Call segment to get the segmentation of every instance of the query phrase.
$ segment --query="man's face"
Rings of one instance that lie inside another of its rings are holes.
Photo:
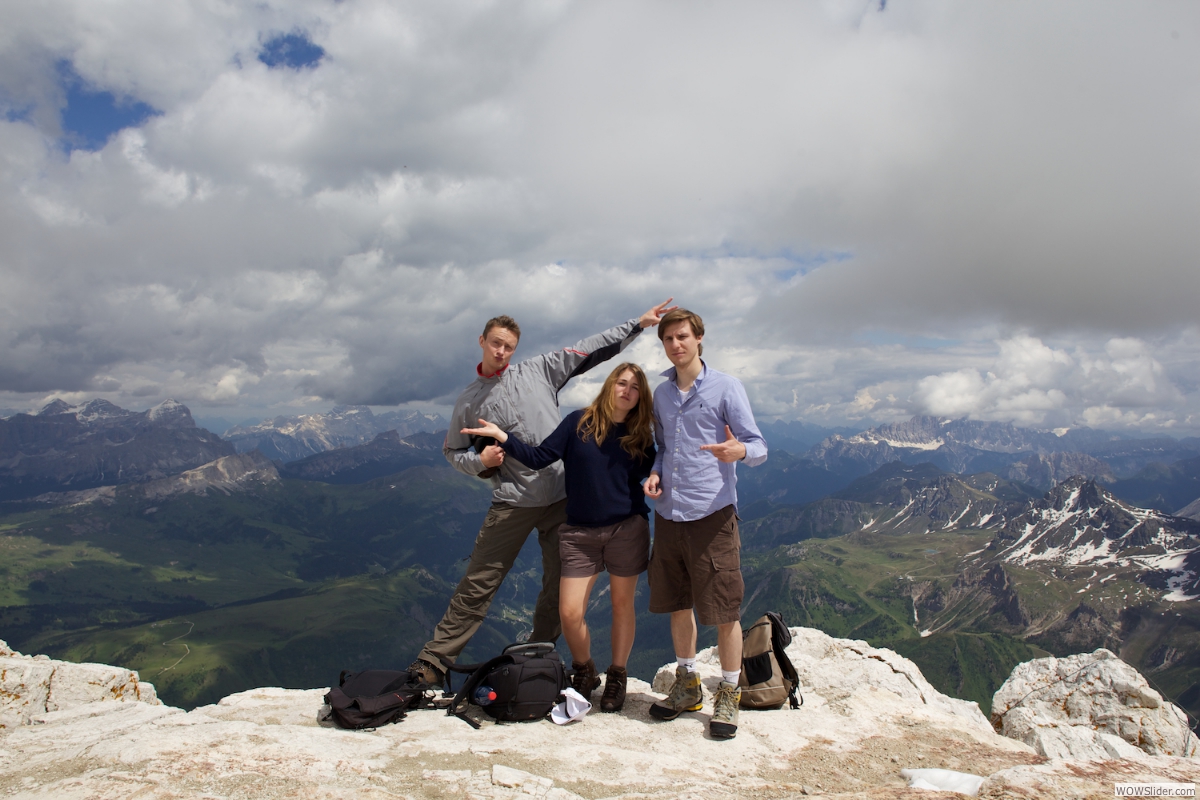
[[[662,340],[666,356],[676,368],[680,368],[691,363],[698,357],[699,346],[703,337],[698,337],[693,333],[690,322],[685,320],[671,326],[665,330]]]
[[[519,339],[510,330],[500,327],[493,327],[486,334],[479,337],[479,342],[483,352],[482,363],[482,370],[485,375],[491,375],[506,367],[517,346]]]

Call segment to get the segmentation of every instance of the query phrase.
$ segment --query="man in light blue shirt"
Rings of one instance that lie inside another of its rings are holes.
[[[672,639],[677,659],[676,681],[666,699],[651,706],[650,714],[666,721],[703,706],[703,691],[695,668],[697,615],[701,624],[715,625],[723,678],[716,692],[709,733],[715,738],[734,738],[737,728],[742,637],[740,619],[744,587],[740,569],[740,546],[736,510],[736,462],[757,466],[767,459],[767,447],[753,417],[743,385],[736,378],[707,367],[701,358],[704,322],[695,313],[679,308],[663,316],[658,333],[673,367],[662,374],[669,379],[654,391],[655,434],[658,451],[653,471],[644,485],[645,494],[656,500],[655,537],[649,570],[650,612],[671,614]]]

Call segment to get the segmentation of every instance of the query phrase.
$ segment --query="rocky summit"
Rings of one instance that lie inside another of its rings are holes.
[[[1048,756],[1025,742],[1001,735],[973,704],[936,693],[912,663],[890,651],[796,627],[788,652],[799,673],[804,704],[799,710],[743,711],[734,741],[715,741],[706,734],[711,695],[720,674],[715,652],[702,650],[697,661],[707,695],[704,709],[665,723],[652,721],[646,709],[663,694],[673,665],[664,666],[652,685],[632,678],[626,707],[618,714],[596,713],[560,728],[549,721],[498,725],[480,714],[478,731],[436,709],[410,712],[400,723],[367,732],[344,731],[318,723],[324,690],[254,689],[187,712],[161,704],[136,674],[112,666],[71,664],[0,650],[0,792],[19,798],[524,798],[675,798],[824,796],[842,798],[955,797],[951,789],[991,798],[1110,798],[1116,781],[1196,782],[1200,776],[1195,737],[1178,737],[1184,750],[1173,750],[1151,717],[1136,711],[1165,706],[1134,674],[1094,681],[1116,659],[1097,656],[1092,678],[1045,692],[1049,703],[1070,695],[1079,714],[1054,720],[1059,727],[1096,725],[1086,712],[1113,706],[1113,688],[1139,700],[1123,718],[1107,742],[1114,753]],[[1057,666],[1032,671],[1013,692],[1040,691]],[[1156,742],[1156,756],[1127,739],[1134,734]],[[1036,720],[1045,709],[1025,703],[1025,720]],[[941,788],[940,793],[918,794],[912,786]]]
[[[197,428],[187,407],[170,399],[144,412],[129,411],[99,399],[75,407],[57,399],[35,415],[21,414],[0,421],[0,500],[21,500],[46,493],[76,491],[168,477],[235,453],[234,447],[208,431]]]

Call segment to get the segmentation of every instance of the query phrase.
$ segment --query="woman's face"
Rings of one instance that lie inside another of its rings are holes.
[[[621,373],[613,386],[613,405],[618,415],[624,417],[638,405],[641,388],[636,377],[632,371],[627,369]]]

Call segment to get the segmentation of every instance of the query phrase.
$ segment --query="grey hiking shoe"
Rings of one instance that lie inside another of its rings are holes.
[[[688,671],[686,667],[678,666],[676,672],[676,679],[666,699],[655,703],[650,707],[650,715],[661,720],[672,720],[684,712],[699,711],[703,704],[703,691],[698,673]]]
[[[725,681],[721,681],[714,696],[713,713],[710,722],[710,734],[717,739],[730,739],[735,737],[738,725],[739,704],[741,691],[739,686]]]
[[[445,673],[440,669],[429,662],[419,658],[406,668],[412,678],[416,678],[432,687],[439,688],[444,685]]]
[[[590,700],[591,695],[600,685],[601,681],[598,675],[593,658],[585,662],[574,664],[571,682],[572,687],[586,699]]]

